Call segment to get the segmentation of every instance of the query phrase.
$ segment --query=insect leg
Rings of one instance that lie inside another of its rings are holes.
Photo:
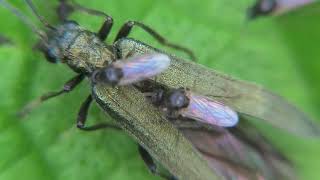
[[[196,58],[194,54],[191,50],[187,48],[170,42],[162,36],[157,32],[150,27],[142,23],[135,21],[128,21],[122,26],[117,35],[115,39],[115,41],[128,36],[134,26],[137,26],[141,28],[146,32],[156,39],[158,42],[165,46],[181,51],[189,55],[191,59],[191,60],[196,61]]]
[[[69,12],[71,9],[71,12],[75,10],[86,13],[90,15],[102,17],[105,19],[103,24],[98,32],[98,37],[103,41],[106,39],[111,29],[113,24],[113,20],[111,16],[108,15],[103,12],[96,10],[84,7],[77,3],[73,1],[72,1],[68,3],[66,1],[68,0],[61,0],[60,3],[60,5],[58,7],[58,13],[60,18],[60,15],[62,19],[67,17],[64,17],[69,15],[65,13],[70,13],[68,12],[63,12],[63,9],[69,9]],[[59,10],[60,9],[62,10]],[[59,14],[60,13],[62,14]]]
[[[60,21],[62,21],[62,22],[67,20],[69,16],[74,10],[74,9],[71,5],[67,3],[67,0],[59,0],[59,4],[56,9],[56,11]]]
[[[78,113],[77,122],[77,126],[80,130],[89,131],[93,131],[101,129],[110,128],[118,130],[120,130],[122,129],[117,126],[112,124],[105,123],[102,123],[90,126],[89,127],[85,127],[85,123],[87,119],[88,110],[89,110],[91,102],[92,102],[92,97],[90,94],[82,104]]]
[[[139,144],[138,149],[139,153],[145,163],[152,174],[157,175],[167,180],[178,180],[177,178],[172,175],[166,175],[161,173],[157,171],[157,167],[150,154],[140,145]]]
[[[19,113],[18,111],[18,116],[23,117],[29,113],[32,109],[39,105],[43,102],[47,100],[65,93],[67,93],[73,90],[77,85],[81,83],[85,76],[83,74],[79,74],[68,81],[66,82],[61,90],[56,92],[50,92],[43,95],[28,104],[24,107],[22,109]]]

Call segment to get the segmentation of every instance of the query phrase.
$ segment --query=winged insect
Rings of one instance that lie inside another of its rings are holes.
[[[289,11],[308,4],[315,2],[314,0],[257,0],[253,6],[248,9],[248,17],[251,19],[253,19],[261,16],[276,15],[282,14]]]
[[[205,96],[196,94],[187,89],[182,88],[170,90],[166,90],[159,88],[161,89],[156,89],[152,92],[146,93],[147,97],[151,100],[151,103],[159,107],[166,115],[169,119],[173,119],[184,118],[196,120],[200,122],[217,126],[226,127],[231,127],[235,126],[238,122],[239,117],[237,113],[227,106],[220,102],[211,99]]]

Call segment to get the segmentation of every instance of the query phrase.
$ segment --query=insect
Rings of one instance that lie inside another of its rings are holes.
[[[170,60],[168,56],[163,54],[145,54],[147,55],[137,57],[129,58],[125,60],[119,60],[109,65],[102,69],[96,70],[93,74],[91,79],[95,82],[101,82],[115,86],[116,85],[127,85],[138,82],[143,80],[148,79],[157,75],[168,68],[170,64]]]
[[[251,7],[248,10],[248,16],[251,20],[260,16],[275,15],[284,13],[288,11],[305,5],[316,1],[313,0],[257,0],[255,4]]]
[[[141,144],[140,153],[144,154],[143,158],[145,161],[151,159],[149,153],[157,160],[161,162],[170,172],[180,179],[212,179],[216,178],[217,168],[210,168],[203,160],[202,153],[196,150],[185,137],[181,133],[178,125],[176,129],[167,121],[163,118],[159,112],[148,104],[145,100],[143,94],[132,87],[124,87],[114,88],[109,86],[104,83],[93,83],[92,88],[92,93],[81,106],[77,121],[77,125],[80,129],[87,130],[93,130],[108,126],[106,124],[102,124],[86,128],[85,123],[88,110],[93,98],[97,101],[101,108],[115,118],[120,125],[124,129]],[[101,42],[100,37],[107,37],[106,29],[109,33],[111,23],[110,17],[106,15],[102,15],[106,20],[97,37],[95,33],[91,33],[81,28],[74,22],[69,21],[62,25],[56,28],[52,27],[47,23],[38,14],[38,16],[54,36],[52,42],[43,41],[42,50],[47,56],[49,62],[56,62],[60,59],[69,66],[76,72],[82,72],[77,77],[66,83],[65,87],[59,92],[51,93],[41,97],[38,103],[50,98],[72,90],[85,76],[89,76],[97,69],[102,68],[116,59],[125,58],[130,56],[155,53],[156,50],[140,42],[131,39],[119,38],[115,44],[108,46]],[[262,92],[261,96],[265,98],[271,98],[272,102],[278,99],[272,96],[259,87],[239,81],[234,80],[224,75],[217,73],[199,65],[182,60],[169,55],[171,62],[169,68],[169,72],[165,71],[162,75],[158,77],[156,82],[172,88],[175,86],[184,87],[192,87],[194,92],[200,92],[203,87],[205,95],[209,90],[209,94],[221,93],[221,83],[225,83],[229,85],[235,82],[235,86],[230,86],[232,92],[245,92],[250,95],[254,92]],[[244,101],[231,98],[228,104],[232,108],[236,107],[240,112],[246,111],[251,115],[266,119],[271,118],[270,114],[258,114],[262,111],[255,112],[254,106],[260,107],[268,104],[268,102],[259,102],[249,99],[249,106],[240,106]],[[223,167],[218,166],[228,172],[234,170],[234,173],[240,167],[247,167],[241,164],[231,163],[233,160],[227,153],[225,157],[215,156],[209,156],[224,165]],[[294,113],[292,116],[294,121],[305,120],[305,116],[301,116],[291,105],[280,99],[276,108],[282,109],[286,108]],[[255,151],[265,166],[270,167],[270,163],[263,161],[265,153],[277,160],[277,157],[262,148],[262,151],[254,145],[248,145],[252,151]],[[119,32],[117,38],[129,33],[128,27],[136,25],[140,27],[146,26],[132,21],[122,27],[126,27]],[[73,42],[66,52],[58,48],[53,48],[58,44],[66,45],[71,38],[75,38]],[[101,15],[101,12],[91,11],[75,4],[74,9]],[[159,38],[169,46],[173,46],[152,30],[145,28],[144,29]],[[282,125],[283,121],[284,112],[276,112],[280,117],[271,120],[283,120],[278,124]],[[199,75],[203,76],[206,83],[195,81],[194,80],[199,78]],[[39,31],[35,31],[44,40],[48,39]],[[247,175],[256,174],[249,168],[243,168],[248,170]],[[249,141],[239,140],[241,144],[250,144]],[[154,163],[148,163],[148,167],[154,167]],[[183,48],[176,48],[186,52],[190,52]],[[281,173],[282,169],[277,169],[273,171]],[[212,130],[209,134],[214,135],[216,131]],[[303,121],[302,125],[310,129]],[[254,163],[250,165],[254,167],[258,165]],[[239,96],[243,98],[251,97],[249,96]],[[314,131],[308,133],[314,135]],[[232,143],[226,140],[226,144]],[[265,172],[263,168],[259,172]],[[241,91],[242,87],[246,91]],[[298,114],[299,117],[293,117]],[[184,67],[186,71],[182,70]]]
[[[235,126],[238,122],[238,114],[230,108],[219,102],[204,96],[195,94],[188,89],[182,88],[171,90],[167,90],[160,88],[153,90],[153,92],[146,93],[146,96],[150,99],[152,104],[159,107],[165,113],[167,118],[171,119],[186,118],[197,120],[197,121],[217,126],[226,127],[230,127]]]

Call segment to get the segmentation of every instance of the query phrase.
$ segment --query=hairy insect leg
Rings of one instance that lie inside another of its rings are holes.
[[[115,41],[128,36],[134,26],[137,26],[141,28],[146,32],[156,39],[159,43],[165,46],[181,51],[189,55],[191,59],[191,60],[196,61],[196,58],[194,54],[191,50],[187,48],[170,42],[162,36],[157,32],[150,27],[142,23],[135,21],[128,21],[122,26],[117,35],[115,39]]]
[[[90,94],[82,104],[78,113],[77,122],[77,126],[80,130],[89,131],[93,131],[101,129],[111,128],[113,129],[120,130],[122,129],[117,126],[112,124],[105,123],[101,123],[94,125],[86,127],[85,126],[85,125],[87,118],[88,111],[92,102],[92,100],[93,100],[91,95]]]
[[[167,180],[178,180],[175,176],[171,175],[161,174],[163,173],[158,172],[157,167],[150,154],[140,145],[139,144],[138,149],[139,153],[142,158],[144,162],[145,163],[152,174],[157,175]]]
[[[77,85],[81,83],[81,82],[84,78],[84,76],[83,74],[79,74],[68,81],[66,82],[61,90],[56,92],[50,92],[43,95],[33,101],[29,103],[24,107],[22,109],[18,114],[19,117],[23,117],[29,113],[30,112],[36,107],[41,104],[41,103],[54,97],[56,97],[62,94],[67,93],[73,90]]]
[[[90,15],[102,17],[105,19],[103,24],[98,32],[98,36],[102,41],[106,40],[107,37],[111,29],[113,24],[113,20],[111,16],[108,15],[103,12],[85,7],[73,1],[70,1],[68,4],[67,0],[61,0],[60,3],[60,5],[58,7],[58,16],[63,18],[63,20],[65,20],[69,14],[70,13],[75,10],[86,13]],[[67,10],[66,11],[66,12],[63,11]]]

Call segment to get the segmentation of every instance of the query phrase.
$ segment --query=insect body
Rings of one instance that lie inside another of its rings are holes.
[[[159,89],[152,93],[150,98],[152,103],[159,106],[167,115],[171,119],[176,119],[180,117],[193,119],[205,123],[218,126],[226,127],[230,127],[235,126],[238,122],[238,115],[232,109],[217,101],[215,101],[207,97],[195,94],[191,91],[182,88],[178,89],[172,90],[170,92],[166,92],[162,89]]]

